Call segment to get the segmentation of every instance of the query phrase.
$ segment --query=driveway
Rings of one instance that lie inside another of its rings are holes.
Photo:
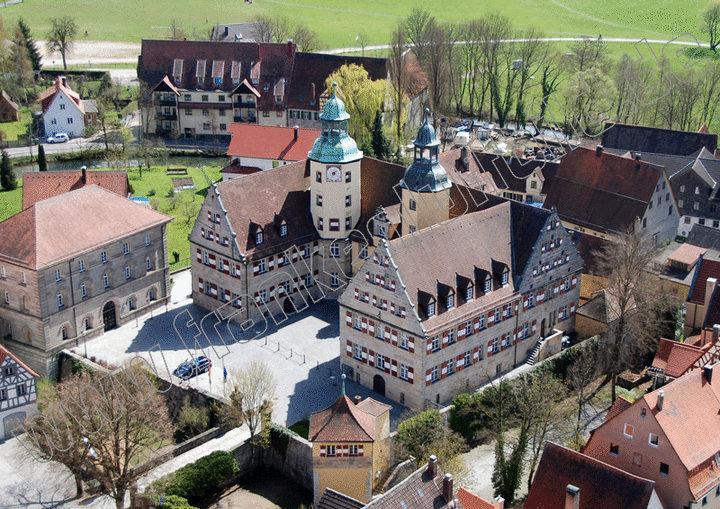
[[[186,271],[173,276],[172,298],[167,311],[157,311],[73,348],[74,353],[94,357],[117,365],[136,356],[146,359],[160,376],[182,386],[194,387],[220,398],[229,395],[231,373],[253,361],[265,362],[274,372],[277,385],[273,414],[273,421],[283,425],[290,425],[331,404],[340,394],[340,370],[338,324],[338,307],[335,301],[322,301],[304,312],[291,316],[282,324],[268,326],[266,331],[242,331],[239,326],[218,321],[216,317],[193,305],[187,296],[190,292],[190,272]],[[212,370],[187,381],[181,381],[170,374],[184,359],[201,354],[208,356],[213,362]],[[390,404],[391,402],[348,380],[345,385],[348,395],[370,396]],[[397,421],[403,408],[399,406],[392,411],[393,422]],[[229,376],[225,384],[223,378],[223,366],[228,370]]]

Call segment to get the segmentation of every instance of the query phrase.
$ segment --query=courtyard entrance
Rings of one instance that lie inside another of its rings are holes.
[[[385,382],[382,376],[378,375],[375,375],[373,379],[373,390],[377,393],[382,396],[385,396]]]
[[[113,301],[108,301],[103,308],[103,314],[104,330],[107,331],[117,328],[116,309],[115,305]]]

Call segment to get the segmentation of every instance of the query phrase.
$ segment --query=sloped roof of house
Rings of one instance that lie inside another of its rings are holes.
[[[233,157],[280,160],[281,161],[299,161],[307,158],[308,154],[314,143],[321,133],[319,129],[300,128],[258,125],[245,123],[232,123],[229,127],[231,138],[227,153],[228,156]]]
[[[485,500],[479,496],[469,491],[463,487],[462,487],[457,490],[456,497],[462,509],[494,509],[495,507],[492,503]]]
[[[654,490],[654,481],[638,477],[586,455],[548,441],[545,446],[526,501],[524,505],[524,509],[556,509],[565,507],[566,488],[570,483],[580,489],[580,509],[616,508],[631,509],[647,509]]]
[[[693,226],[688,235],[686,242],[689,244],[710,249],[720,250],[720,230],[695,223]]]
[[[30,375],[37,378],[39,375],[26,364],[16,355],[9,350],[0,343],[0,365],[2,365],[6,359],[6,358],[10,358],[21,367]]]
[[[660,338],[655,356],[652,363],[652,367],[658,369],[663,370],[666,375],[670,377],[677,378],[684,374],[698,361],[711,345],[709,344],[704,347],[697,346],[688,343],[684,343],[664,338]]]
[[[82,170],[72,171],[30,172],[23,173],[23,210],[40,201],[60,194],[79,189],[87,185],[96,185],[123,197],[128,197],[130,189],[127,171],[86,171],[84,182]]]
[[[683,264],[691,267],[707,252],[706,248],[699,247],[688,243],[683,243],[674,251],[668,256],[668,261],[671,261]]]
[[[606,122],[602,140],[603,146],[610,148],[662,154],[670,154],[682,156],[688,156],[705,147],[710,153],[715,151],[717,147],[717,135],[704,132],[698,132],[682,131],[644,126]]]
[[[247,175],[255,173],[262,171],[259,167],[247,166],[242,165],[235,161],[234,161],[222,168],[221,173],[226,174],[234,174]]]
[[[552,178],[556,173],[560,162],[540,161],[532,159],[522,159],[515,157],[506,157],[489,153],[476,153],[480,167],[491,174],[498,189],[506,189],[510,191],[524,193],[526,192],[526,180],[538,168],[544,178],[536,192],[548,193]]]
[[[364,505],[362,502],[330,488],[325,488],[324,492],[317,504],[317,509],[362,509]]]
[[[464,161],[462,157],[463,153],[462,149],[458,148],[442,152],[439,156],[439,162],[446,171],[449,179],[453,184],[465,186],[465,187],[494,194],[497,192],[497,187],[493,178],[492,174],[484,170],[479,161],[477,154],[469,150],[467,152],[467,159]]]
[[[580,147],[563,156],[543,206],[548,209],[555,208],[562,219],[595,230],[611,232],[624,232],[639,218],[643,217],[656,186],[663,173],[663,168],[644,162],[603,152],[598,156],[595,150]]]
[[[314,442],[373,442],[375,438],[375,416],[363,409],[358,407],[351,399],[343,395],[332,405],[324,410],[311,414],[310,418],[309,441]]]
[[[89,185],[77,190],[67,192],[38,202],[0,223],[0,258],[34,269],[39,269],[85,252],[145,229],[169,222],[172,218],[94,185]]]
[[[19,110],[19,106],[12,100],[8,93],[4,90],[3,89],[0,93],[0,94],[7,105],[8,105],[13,109],[15,110]]]
[[[84,113],[84,107],[83,102],[80,98],[79,94],[74,91],[68,86],[63,83],[63,77],[58,76],[50,87],[40,93],[37,99],[40,102],[43,112],[46,112],[55,97],[59,92],[63,92],[77,105],[78,109]]]
[[[362,66],[367,72],[371,80],[383,80],[387,78],[387,60],[383,58],[377,58],[353,56],[334,55],[319,53],[296,52],[292,74],[289,79],[290,87],[288,91],[289,96],[288,108],[294,109],[316,111],[320,111],[320,96],[326,92],[326,79],[341,66],[351,64]]]
[[[438,464],[436,474],[432,476],[427,465],[424,465],[409,476],[386,492],[366,505],[364,509],[451,509],[455,506],[453,500],[446,500],[443,495],[443,483],[444,473]]]
[[[688,301],[697,304],[704,304],[707,282],[707,278],[716,278],[720,282],[720,260],[718,260],[707,258],[703,258],[698,262],[693,281],[690,288],[690,292],[688,297]]]

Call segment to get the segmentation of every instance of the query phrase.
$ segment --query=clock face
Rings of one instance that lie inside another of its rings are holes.
[[[339,167],[335,166],[329,166],[326,171],[326,177],[328,181],[333,182],[340,182],[342,175],[342,173]]]

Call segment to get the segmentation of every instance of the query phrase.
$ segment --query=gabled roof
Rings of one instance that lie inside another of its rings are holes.
[[[705,147],[710,153],[715,151],[717,147],[717,135],[703,132],[695,132],[681,131],[651,127],[607,122],[603,134],[602,143],[606,148],[629,150],[644,152],[688,156]]]
[[[709,344],[703,347],[664,338],[660,338],[655,356],[652,363],[653,368],[661,370],[668,376],[674,378],[678,378],[687,372],[703,355],[711,345]]]
[[[224,167],[221,171],[222,174],[231,174],[248,175],[262,171],[260,168],[251,166],[244,166],[235,161],[234,161]]]
[[[22,368],[30,375],[37,378],[39,375],[26,364],[17,356],[1,344],[0,345],[0,365],[2,365],[7,358],[10,358]]]
[[[245,123],[232,123],[229,127],[229,131],[232,137],[226,154],[231,157],[237,157],[291,161],[298,161],[307,158],[309,151],[312,147],[314,142],[320,135],[321,131],[317,129],[300,128],[258,125]]]
[[[89,185],[77,190],[67,192],[41,201],[0,223],[0,258],[33,269],[39,269],[94,249],[123,237],[169,222],[172,218],[94,185]]]
[[[687,238],[687,243],[693,245],[705,248],[720,250],[720,230],[695,223],[693,226]]]
[[[553,443],[547,442],[531,486],[530,492],[524,505],[524,509],[556,509],[565,507],[566,488],[570,483],[580,489],[580,509],[647,509],[654,492],[654,481],[638,477],[588,456]]]
[[[697,304],[704,304],[707,282],[707,278],[715,278],[720,282],[720,260],[716,260],[707,258],[701,258],[698,263],[688,297],[688,301]]]
[[[455,505],[453,500],[446,500],[443,495],[443,483],[444,473],[438,465],[435,477],[430,474],[427,465],[423,466],[389,490],[366,505],[364,509],[454,509]]]
[[[3,89],[0,93],[0,94],[5,103],[15,110],[19,110],[19,106],[11,99],[8,93],[4,90]]]
[[[491,173],[483,170],[476,154],[467,149],[467,157],[464,162],[462,149],[457,148],[442,152],[439,156],[439,162],[446,171],[449,179],[454,184],[477,190],[495,194],[497,187]]]
[[[50,87],[40,93],[37,99],[40,102],[43,112],[46,112],[49,107],[52,103],[56,95],[61,92],[65,93],[75,104],[80,111],[84,113],[83,102],[80,98],[80,96],[68,86],[63,83],[64,77],[58,76]]]
[[[520,159],[516,157],[504,157],[496,154],[486,153],[475,153],[482,170],[491,174],[498,189],[506,189],[515,192],[526,193],[526,179],[532,175],[535,170],[539,170],[544,180],[541,183],[541,187],[537,189],[538,195],[541,191],[545,194],[549,188],[549,183],[559,167],[559,162],[539,161],[532,159]]]
[[[595,230],[614,232],[624,232],[639,218],[643,217],[659,180],[663,175],[663,168],[644,162],[603,152],[598,156],[595,150],[579,147],[563,157],[544,204],[545,209],[555,208],[562,219]]]
[[[30,172],[23,173],[23,209],[30,207],[37,202],[63,193],[79,189],[87,185],[95,185],[126,198],[130,192],[130,188],[127,171],[85,171],[86,178],[84,183],[82,170],[72,171]]]
[[[290,84],[288,91],[289,98],[288,103],[288,108],[294,109],[320,111],[320,96],[326,92],[326,79],[341,66],[352,64],[362,66],[368,73],[370,80],[386,79],[388,74],[386,64],[387,60],[383,58],[376,58],[353,56],[331,55],[330,54],[298,52],[295,56],[295,60],[292,74],[289,80]]]
[[[495,505],[483,499],[479,496],[467,490],[463,486],[456,492],[456,497],[460,505],[460,509],[495,509]]]
[[[343,395],[327,409],[311,414],[310,418],[309,441],[314,442],[373,442],[375,433],[375,416],[360,408],[347,396]]]

